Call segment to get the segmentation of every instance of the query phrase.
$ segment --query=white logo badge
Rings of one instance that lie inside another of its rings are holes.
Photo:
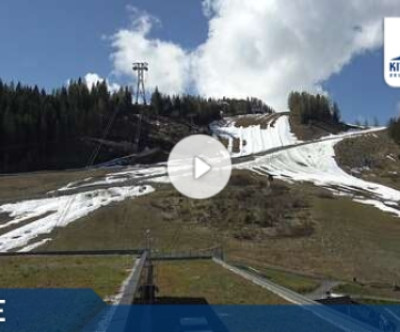
[[[400,18],[391,17],[389,18],[385,18],[384,25],[384,73],[385,81],[389,86],[394,87],[400,87]]]

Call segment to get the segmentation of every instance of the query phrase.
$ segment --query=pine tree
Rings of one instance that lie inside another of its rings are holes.
[[[339,108],[336,102],[333,105],[333,122],[337,124],[340,123],[340,117],[341,119],[340,112]]]
[[[161,94],[158,89],[158,87],[157,86],[154,92],[151,97],[151,105],[154,110],[156,115],[160,115],[163,114],[163,99]]]

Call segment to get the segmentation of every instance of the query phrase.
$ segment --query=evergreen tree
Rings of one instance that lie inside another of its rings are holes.
[[[89,89],[81,77],[76,81],[71,81],[68,86],[48,92],[36,86],[25,86],[19,82],[7,84],[0,80],[0,172],[24,171],[85,166],[92,147],[88,142],[101,138],[111,119],[115,118],[114,123],[109,130],[108,139],[120,142],[133,142],[137,128],[137,113],[149,114],[151,108],[160,116],[174,118],[174,122],[192,123],[198,126],[208,126],[212,121],[219,120],[223,108],[226,117],[255,111],[269,113],[274,111],[258,99],[253,98],[245,100],[237,99],[207,99],[191,96],[166,96],[156,89],[152,96],[150,107],[132,104],[132,95],[127,87],[113,93],[109,92],[106,82],[100,82]],[[149,130],[144,123],[142,135],[146,141]]]
[[[163,99],[158,89],[158,87],[157,86],[154,92],[151,97],[151,105],[157,115],[163,114]]]
[[[298,122],[298,123],[307,124],[311,123],[315,121],[320,122],[336,124],[340,124],[340,111],[338,105],[335,103],[332,104],[330,100],[325,96],[319,94],[315,95],[315,96],[305,92],[300,93],[298,92],[292,92],[289,96],[288,104],[291,118]]]
[[[335,123],[339,123],[340,121],[341,116],[340,115],[340,111],[338,106],[336,102],[335,102],[333,106],[333,122]]]

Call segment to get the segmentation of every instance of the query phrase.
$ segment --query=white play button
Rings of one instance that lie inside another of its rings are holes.
[[[198,199],[205,199],[213,197],[223,190],[228,183],[231,175],[232,167],[231,159],[229,153],[222,143],[210,136],[202,135],[194,135],[183,140],[176,145],[170,154],[168,162],[168,173],[172,184],[178,191],[189,198]]]
[[[201,178],[212,170],[212,167],[200,157],[195,157],[194,160],[194,179],[197,180]]]

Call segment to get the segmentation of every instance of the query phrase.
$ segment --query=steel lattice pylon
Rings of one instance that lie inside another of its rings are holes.
[[[140,97],[142,97],[142,102],[143,100],[144,105],[147,105],[146,92],[144,79],[145,81],[145,72],[147,72],[149,67],[148,63],[144,62],[138,62],[133,64],[133,70],[138,73],[137,74],[138,76],[136,94],[136,104],[140,103],[139,102]]]
[[[145,72],[147,72],[149,67],[148,63],[144,62],[136,62],[138,63],[133,63],[133,70],[138,73],[137,74],[138,76],[136,92],[136,106],[137,104],[138,106],[140,97],[142,97],[143,105],[147,105],[146,93],[145,86]],[[139,151],[140,139],[142,123],[142,118],[143,116],[141,111],[140,111],[138,119],[138,123],[136,135],[135,140],[137,151]]]

